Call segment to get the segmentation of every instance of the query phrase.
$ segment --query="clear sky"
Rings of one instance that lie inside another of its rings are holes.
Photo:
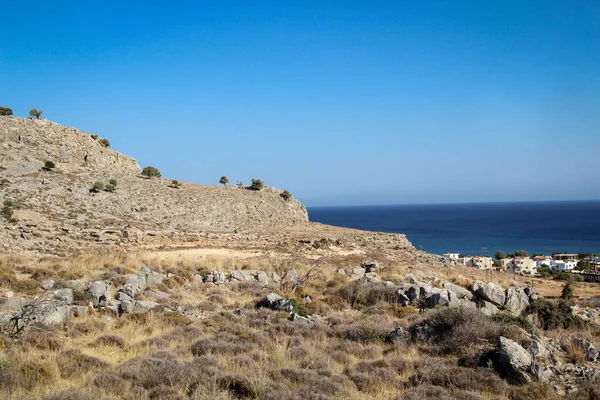
[[[54,1],[4,1],[0,10],[0,105],[13,108],[15,115],[26,116],[31,107],[42,108],[45,118],[107,137],[115,149],[136,158],[140,164],[157,166],[167,178],[215,185],[223,174],[233,183],[260,177],[266,184],[287,190],[308,205],[389,204],[447,202],[582,199],[600,199],[600,0],[346,1],[188,1],[58,0]]]

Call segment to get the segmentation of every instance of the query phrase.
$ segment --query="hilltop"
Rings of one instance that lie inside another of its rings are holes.
[[[106,139],[43,119],[30,119],[3,117],[0,121],[0,199],[14,203],[13,222],[0,231],[0,251],[29,250],[44,253],[66,254],[69,250],[84,246],[103,244],[127,246],[152,242],[200,240],[202,232],[231,233],[261,226],[280,227],[308,222],[306,207],[294,199],[284,199],[281,195],[282,191],[269,187],[256,191],[237,186],[221,187],[184,183],[179,187],[172,186],[170,179],[141,177],[141,168],[135,160],[112,149]],[[100,191],[96,193],[89,191],[98,180],[107,186],[110,179],[118,181],[114,192]],[[48,160],[56,166],[49,171],[43,168]]]

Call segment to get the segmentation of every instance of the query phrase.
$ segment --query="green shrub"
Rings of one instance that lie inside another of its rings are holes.
[[[145,176],[149,178],[160,177],[162,176],[160,171],[156,168],[152,166],[145,166],[141,173],[142,176]]]
[[[180,181],[176,180],[172,180],[171,183],[171,187],[178,188],[183,185],[182,184]]]
[[[284,190],[280,195],[283,199],[287,201],[291,199],[292,198],[292,194],[287,190]]]
[[[13,115],[13,110],[9,108],[5,107],[0,107],[0,116],[9,116]]]
[[[516,251],[515,252],[515,256],[518,257],[528,257],[528,252],[524,250],[518,250]]]
[[[39,110],[36,108],[34,108],[30,110],[29,115],[38,119],[40,118],[44,111],[43,110]]]
[[[254,190],[260,190],[264,188],[264,184],[262,180],[258,179],[252,179],[251,189]]]
[[[561,328],[566,329],[580,329],[587,326],[587,322],[572,314],[571,305],[568,301],[562,300],[556,303],[553,303],[542,299],[538,299],[531,304],[527,309],[525,314],[537,314],[542,330],[552,330]]]
[[[49,160],[45,162],[43,169],[50,171],[51,170],[56,167],[55,163],[52,161]]]
[[[219,183],[224,185],[225,187],[229,181],[227,176],[222,176],[219,182]]]
[[[308,311],[294,299],[289,299],[288,301],[293,308],[293,312],[300,316],[304,317],[308,316]]]
[[[98,193],[98,192],[103,190],[104,188],[104,184],[100,181],[96,181],[98,182],[95,182],[90,190],[91,192]]]
[[[99,143],[103,146],[108,148],[109,146],[110,148],[110,142],[109,140],[105,138],[101,138],[100,140],[99,138]]]
[[[6,220],[11,221],[12,221],[13,209],[14,204],[11,200],[7,199],[3,202],[2,214]]]

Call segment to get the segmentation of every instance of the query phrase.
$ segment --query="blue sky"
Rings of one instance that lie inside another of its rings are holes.
[[[45,109],[45,118],[110,138],[113,148],[136,158],[140,164],[157,166],[167,178],[216,185],[221,175],[227,175],[232,183],[260,177],[266,184],[289,190],[299,199],[309,205],[389,204],[529,200],[600,199],[600,4],[597,0],[489,1],[194,1],[78,1],[5,2],[2,6],[0,58],[0,103],[24,117],[32,107]]]

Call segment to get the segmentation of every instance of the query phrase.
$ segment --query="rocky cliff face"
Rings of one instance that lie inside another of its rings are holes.
[[[31,249],[41,252],[63,252],[66,248],[81,245],[81,240],[123,245],[142,242],[146,237],[167,236],[194,237],[201,231],[230,232],[256,225],[287,225],[308,221],[306,207],[296,200],[286,200],[280,196],[281,191],[268,187],[260,191],[253,191],[238,187],[218,187],[185,183],[179,188],[172,186],[170,180],[157,178],[147,179],[140,175],[140,167],[134,159],[113,150],[103,144],[102,138],[48,121],[7,117],[0,117],[0,199],[13,201],[12,223],[0,217],[0,251]],[[89,192],[97,180],[107,184],[110,179],[117,179],[116,191]],[[54,162],[56,167],[49,171],[42,168],[47,160]]]

